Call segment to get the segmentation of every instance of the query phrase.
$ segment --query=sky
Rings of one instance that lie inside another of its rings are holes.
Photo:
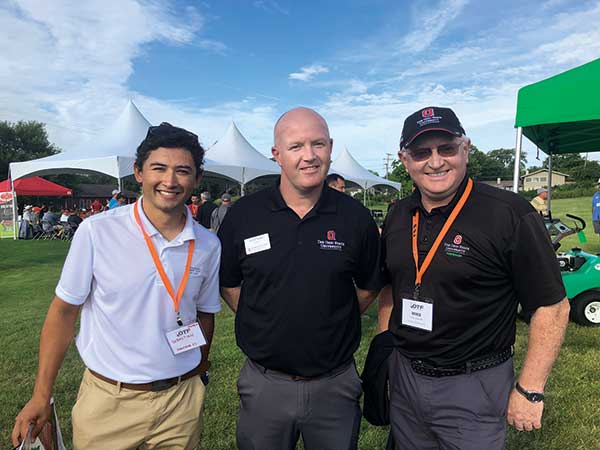
[[[346,147],[363,166],[384,175],[387,153],[395,159],[404,118],[424,106],[447,106],[455,110],[474,145],[483,151],[516,146],[514,125],[517,89],[600,57],[600,0],[494,1],[443,0],[419,1],[389,0],[300,1],[284,0],[239,0],[201,1],[163,0],[1,0],[0,5],[0,121],[36,120],[46,123],[50,140],[65,151],[95,138],[116,119],[130,98],[153,125],[165,121],[194,131],[207,148],[221,137],[232,119],[251,144],[269,157],[274,123],[281,114],[296,106],[312,107],[326,118],[334,142],[333,159]],[[529,165],[539,165],[533,145],[525,142]]]

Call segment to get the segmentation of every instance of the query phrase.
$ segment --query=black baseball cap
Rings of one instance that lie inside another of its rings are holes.
[[[400,148],[406,148],[413,142],[415,138],[428,131],[444,131],[453,135],[458,136],[464,135],[465,132],[454,112],[449,108],[430,106],[418,111],[410,115],[404,122],[400,143]]]

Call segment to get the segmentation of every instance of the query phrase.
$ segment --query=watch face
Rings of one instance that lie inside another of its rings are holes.
[[[536,393],[530,393],[530,401],[535,402],[539,402],[543,401],[544,397],[542,394]]]

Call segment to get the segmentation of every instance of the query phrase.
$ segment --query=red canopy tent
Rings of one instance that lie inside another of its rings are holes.
[[[15,191],[18,196],[51,196],[55,197],[72,196],[72,190],[63,186],[57,184],[44,179],[40,177],[35,176],[29,178],[19,179],[14,182],[14,187]],[[1,182],[0,183],[0,192],[10,192],[11,190],[10,178]]]

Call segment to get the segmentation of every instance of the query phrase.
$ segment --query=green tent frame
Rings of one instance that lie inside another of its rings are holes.
[[[548,185],[549,191],[548,210],[551,204],[551,196],[552,154],[600,152],[600,58],[536,83],[521,88],[518,93],[517,108],[515,124],[517,135],[513,189],[517,193],[519,182],[519,165],[522,143],[523,134],[540,149],[549,155],[549,172]]]

